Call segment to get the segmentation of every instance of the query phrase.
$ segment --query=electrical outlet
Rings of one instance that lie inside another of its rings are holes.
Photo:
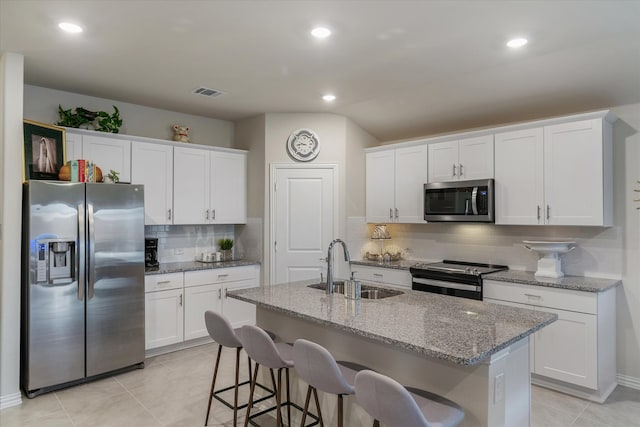
[[[497,375],[494,380],[494,404],[496,404],[504,399],[504,373],[500,373],[502,374]]]
[[[183,255],[184,253],[184,249],[182,248],[175,248],[174,250],[174,254],[177,255]]]

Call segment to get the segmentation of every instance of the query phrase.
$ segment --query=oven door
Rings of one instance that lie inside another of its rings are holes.
[[[436,279],[420,277],[416,277],[414,276],[412,280],[412,289],[420,291],[436,293],[446,295],[466,298],[478,300],[482,300],[482,285],[477,283],[473,284],[462,283]]]

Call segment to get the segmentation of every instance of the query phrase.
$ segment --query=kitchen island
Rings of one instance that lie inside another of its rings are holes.
[[[328,295],[323,291],[307,287],[315,280],[233,291],[228,296],[256,304],[258,325],[275,333],[282,340],[292,342],[298,338],[310,339],[328,348],[337,359],[360,363],[396,379],[407,386],[419,387],[444,396],[460,404],[465,410],[464,426],[529,426],[530,406],[529,358],[529,335],[554,321],[556,314],[407,290],[401,295],[379,300],[350,300],[339,294]],[[364,425],[370,421],[353,399],[347,399],[346,425]],[[335,400],[327,396],[323,400],[323,415],[336,412],[329,405]]]

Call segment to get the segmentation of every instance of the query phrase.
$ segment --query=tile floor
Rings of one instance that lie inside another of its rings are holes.
[[[137,426],[203,426],[216,346],[210,344],[147,359],[145,368],[102,380],[47,394],[31,399],[24,398],[22,405],[0,411],[0,426],[5,427],[17,427],[44,426],[48,427],[113,426],[120,427]],[[619,386],[605,403],[600,405],[538,387],[533,387],[532,400],[532,427],[597,427],[610,426],[621,427],[640,426],[640,390]],[[209,422],[210,426],[232,426],[232,412],[214,400]],[[233,377],[233,356],[231,352],[223,352],[222,384],[231,384]],[[262,425],[276,423],[260,421]]]

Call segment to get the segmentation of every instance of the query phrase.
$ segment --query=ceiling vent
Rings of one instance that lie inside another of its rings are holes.
[[[222,91],[217,90],[205,87],[198,87],[192,91],[192,93],[210,97],[216,97],[224,94],[224,92]]]

